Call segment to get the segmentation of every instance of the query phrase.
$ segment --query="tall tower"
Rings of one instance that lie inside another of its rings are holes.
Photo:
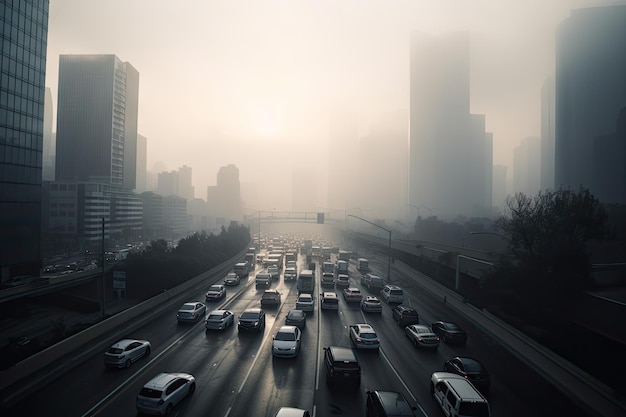
[[[217,175],[217,182],[216,186],[217,192],[217,201],[211,202],[217,206],[217,216],[230,220],[239,220],[241,217],[241,200],[240,191],[239,170],[233,163],[220,168]]]
[[[480,208],[482,214],[486,208],[491,206],[491,198],[487,195],[492,185],[484,183],[491,180],[489,173],[493,161],[485,161],[491,154],[491,136],[485,132],[484,116],[470,114],[470,100],[469,33],[462,32],[439,36],[412,33],[410,56],[410,115],[408,204],[416,206],[422,205],[433,209],[437,215],[450,218],[460,214],[466,215],[473,214]]]
[[[45,92],[43,143],[43,153],[42,157],[43,181],[53,181],[55,176],[55,160],[56,156],[55,154],[56,150],[55,137],[53,131],[53,119],[54,115],[53,110],[53,103],[51,89],[46,87]]]
[[[42,161],[47,37],[49,0],[32,0],[27,2],[0,2],[0,28],[0,43],[5,46],[0,50],[2,66],[0,81],[0,194],[0,279],[2,283],[15,276],[26,275],[38,276],[41,268],[41,231]]]
[[[626,6],[608,6],[572,10],[569,18],[562,22],[557,31],[556,48],[556,87],[555,108],[556,114],[555,137],[555,187],[571,188],[575,190],[582,186],[589,189],[594,193],[594,162],[593,153],[595,138],[615,132],[615,127],[621,110],[626,103]],[[602,164],[602,159],[596,159],[597,163]],[[607,178],[600,174],[597,178]],[[621,165],[626,163],[622,158]],[[607,184],[601,184],[605,189]]]
[[[115,55],[60,55],[57,113],[57,148],[56,181],[92,181],[135,189],[136,173],[137,122],[138,114],[138,84],[139,74],[129,63],[120,61]]]

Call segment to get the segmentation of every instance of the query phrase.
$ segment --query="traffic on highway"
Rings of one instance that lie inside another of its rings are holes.
[[[290,415],[331,416],[382,416],[389,406],[388,399],[393,397],[415,416],[463,415],[480,417],[511,416],[585,415],[573,402],[517,358],[420,285],[421,276],[409,269],[394,268],[392,277],[385,277],[386,257],[349,248],[353,255],[347,262],[347,285],[321,280],[323,262],[338,263],[338,251],[308,253],[302,238],[288,235],[266,239],[259,249],[266,260],[271,252],[296,253],[296,276],[306,270],[306,285],[298,286],[298,279],[284,279],[285,263],[280,263],[278,276],[259,286],[255,276],[265,271],[263,263],[253,263],[249,274],[233,279],[220,274],[208,277],[204,291],[186,294],[179,306],[153,319],[149,324],[119,340],[111,340],[110,349],[86,358],[75,358],[76,365],[54,381],[15,405],[6,415],[17,416],[49,415],[60,416],[133,416],[140,414],[170,414],[178,416],[263,416]],[[314,242],[321,248],[340,248],[334,241]],[[367,258],[367,271],[357,270],[357,259]],[[337,308],[322,308],[324,298],[335,300]],[[373,284],[379,276],[383,278],[382,288]],[[311,288],[310,271],[314,273]]]

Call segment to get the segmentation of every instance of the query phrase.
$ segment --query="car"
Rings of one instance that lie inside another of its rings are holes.
[[[347,287],[350,285],[349,276],[350,275],[342,274],[338,274],[337,277],[336,281],[336,285],[340,287]]]
[[[287,281],[296,281],[297,277],[297,269],[293,267],[286,267],[284,273],[284,280]]]
[[[275,417],[311,417],[309,411],[302,409],[290,407],[281,407],[276,414]]]
[[[365,286],[369,291],[377,293],[384,288],[384,279],[376,274],[368,273],[361,276],[361,284]]]
[[[416,347],[428,348],[437,349],[440,343],[440,339],[432,330],[432,329],[424,325],[414,324],[405,327],[405,334],[413,344]]]
[[[301,330],[296,326],[290,325],[286,325],[281,327],[273,338],[272,347],[272,352],[273,356],[286,357],[295,357],[299,353],[301,341]]]
[[[334,292],[323,292],[320,297],[320,310],[338,310],[339,304],[337,294]]]
[[[375,296],[367,296],[362,299],[361,304],[361,308],[363,312],[371,312],[382,313],[382,305],[379,299]]]
[[[272,278],[270,274],[265,271],[265,272],[262,271],[257,274],[255,278],[255,282],[256,286],[267,286],[267,287],[271,286],[271,284]]]
[[[235,286],[240,284],[240,277],[236,273],[232,272],[226,275],[224,279],[224,285],[231,286]]]
[[[222,284],[213,284],[209,289],[205,295],[205,298],[207,302],[213,301],[217,301],[222,299],[225,298],[226,294],[226,289],[224,285]]]
[[[370,324],[364,323],[361,323],[350,325],[349,329],[350,337],[352,341],[356,348],[363,349],[374,349],[378,350],[380,346],[380,339],[376,332]]]
[[[305,312],[299,309],[291,309],[287,314],[285,320],[285,325],[294,325],[298,327],[302,330],[306,327],[306,320],[307,316]]]
[[[322,275],[320,284],[323,286],[334,286],[335,284],[335,278],[333,273],[325,272]]]
[[[251,308],[247,309],[240,315],[238,323],[238,331],[255,331],[262,332],[265,328],[265,313],[262,309],[258,308]]]
[[[434,372],[431,377],[430,391],[432,396],[445,414],[451,416],[468,416],[491,417],[490,408],[487,400],[470,381],[459,375],[448,372]]]
[[[189,395],[193,394],[195,390],[195,379],[192,375],[184,373],[160,373],[146,383],[140,391],[136,398],[136,408],[139,413],[161,415],[171,414],[173,407]]]
[[[206,314],[206,308],[205,304],[198,302],[189,302],[181,306],[177,313],[177,318],[178,322],[194,322],[198,321],[203,318]]]
[[[262,306],[273,305],[280,305],[281,301],[281,294],[278,290],[274,289],[264,290],[261,300],[261,304]]]
[[[387,304],[394,303],[402,304],[404,301],[404,295],[403,291],[399,286],[393,285],[385,285],[380,293],[381,297]]]
[[[399,326],[403,328],[410,325],[415,324],[419,324],[419,315],[416,310],[408,306],[402,305],[396,305],[392,310],[392,315],[393,319],[397,322]]]
[[[222,330],[227,328],[231,326],[234,322],[234,313],[229,310],[215,310],[210,312],[207,316],[205,320],[205,326],[207,330]]]
[[[313,312],[314,310],[314,300],[312,294],[306,293],[300,293],[296,301],[296,308],[307,312]]]
[[[471,357],[454,357],[444,362],[444,370],[464,377],[480,390],[484,392],[488,390],[490,386],[490,374],[481,362]]]
[[[329,346],[324,348],[324,364],[326,371],[326,381],[328,385],[335,382],[341,387],[346,383],[359,388],[361,380],[361,367],[355,350],[349,347],[337,346]]]
[[[375,391],[366,391],[366,417],[386,417],[415,416],[414,411],[418,407],[411,406],[402,393],[393,391],[375,390]]]
[[[146,340],[128,339],[122,339],[108,348],[104,355],[104,363],[106,367],[128,368],[134,362],[141,358],[150,354],[151,348],[150,342]]]
[[[431,327],[434,333],[438,334],[441,338],[444,343],[449,344],[456,344],[465,345],[467,341],[467,333],[461,328],[456,324],[452,322],[440,321],[436,321],[431,323]]]
[[[355,287],[348,287],[343,290],[343,295],[346,302],[356,302],[360,303],[362,299],[362,295],[361,290]]]
[[[267,271],[270,275],[272,279],[279,279],[280,275],[280,272],[278,266],[272,265],[267,268]]]

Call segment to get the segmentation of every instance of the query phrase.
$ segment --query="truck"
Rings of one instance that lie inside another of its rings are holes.
[[[340,274],[349,275],[348,269],[350,264],[346,261],[340,260],[338,260],[335,265],[335,269],[334,274],[335,272],[335,278]]]
[[[298,276],[297,286],[298,294],[303,293],[310,293],[312,294],[315,290],[315,271],[308,269],[304,269],[306,270],[302,270]]]
[[[358,258],[357,261],[357,270],[362,271],[364,272],[369,271],[369,262],[367,259],[363,258]]]
[[[241,278],[249,277],[248,276],[250,271],[249,263],[247,262],[239,262],[234,265],[233,272],[239,276]]]
[[[269,287],[271,284],[272,279],[270,274],[266,271],[263,271],[256,274],[255,282],[256,286],[264,286]]]
[[[331,262],[330,262],[327,261],[322,263],[322,273],[333,273],[334,271],[334,264]]]

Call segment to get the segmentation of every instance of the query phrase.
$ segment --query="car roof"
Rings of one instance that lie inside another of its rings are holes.
[[[353,326],[357,326],[359,328],[359,332],[362,333],[366,333],[368,332],[375,333],[375,331],[371,325],[366,323],[358,323]]]
[[[278,333],[295,333],[297,328],[297,326],[291,325],[284,325],[279,328]]]
[[[263,310],[260,308],[251,308],[244,310],[244,313],[259,313]]]
[[[364,300],[365,301],[381,301],[377,298],[379,297],[373,296],[366,296]]]
[[[353,349],[349,347],[335,346],[330,346],[328,347],[335,361],[348,362],[355,361],[357,360],[356,355]]]
[[[360,289],[356,287],[349,287],[345,289],[347,291],[351,291],[356,292],[356,291],[360,292]]]
[[[429,333],[433,333],[432,329],[429,327],[425,325],[418,324],[414,324],[409,326],[407,326],[416,329],[424,330],[428,332]]]
[[[144,385],[144,387],[157,390],[161,390],[167,386],[171,381],[180,377],[185,374],[165,373],[160,373],[153,378]]]
[[[111,347],[120,348],[124,348],[126,347],[132,343],[137,342],[142,342],[144,341],[133,339],[123,339],[113,344]]]
[[[209,313],[209,315],[214,315],[212,314],[221,315],[230,310],[221,309],[219,310],[214,310]]]
[[[374,391],[370,394],[376,395],[382,403],[387,415],[392,416],[413,416],[414,414],[411,407],[408,403],[406,399],[401,393],[392,391]]]
[[[401,290],[401,288],[399,286],[395,285],[385,285],[385,287],[390,289],[391,290]]]
[[[338,295],[334,292],[323,292],[323,297],[326,298],[336,298],[337,296]]]

